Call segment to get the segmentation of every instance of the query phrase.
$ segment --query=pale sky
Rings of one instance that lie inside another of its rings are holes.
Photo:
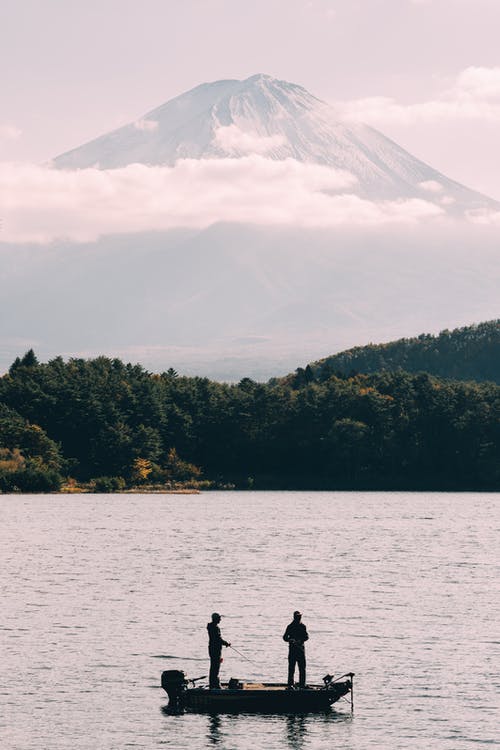
[[[500,47],[497,39],[500,27],[500,0],[252,0],[4,0],[0,4],[0,68],[2,72],[2,97],[0,109],[0,160],[41,162],[136,118],[199,83],[224,78],[245,78],[259,71],[305,86],[314,95],[355,112],[418,157],[453,178],[500,200]]]

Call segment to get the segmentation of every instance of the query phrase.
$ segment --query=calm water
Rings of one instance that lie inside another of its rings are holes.
[[[0,747],[4,750],[99,750],[131,748],[309,749],[426,748],[449,750],[492,744],[499,740],[499,626],[498,557],[499,495],[382,493],[234,493],[181,496],[0,496],[1,529],[0,572],[3,593],[1,615]],[[223,612],[222,635],[256,664],[252,665],[227,648],[221,677],[286,680],[286,645],[280,638],[295,608],[300,608],[311,636],[307,648],[309,682],[317,681],[327,672],[356,672],[354,718],[346,702],[322,716],[169,716],[163,711],[168,699],[158,685],[162,669],[182,668],[192,677],[207,674],[206,624],[213,609]]]

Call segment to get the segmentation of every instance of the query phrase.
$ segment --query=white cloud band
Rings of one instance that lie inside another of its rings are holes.
[[[330,227],[344,224],[371,225],[410,223],[443,215],[443,210],[432,202],[418,199],[375,203],[352,194],[355,178],[348,173],[315,164],[306,164],[290,159],[278,161],[255,155],[236,159],[181,160],[173,167],[153,167],[137,164],[114,170],[87,169],[75,171],[63,171],[26,164],[0,164],[1,241],[45,243],[59,238],[88,241],[105,234],[169,229],[175,227],[205,227],[218,222],[230,222],[311,227]]]

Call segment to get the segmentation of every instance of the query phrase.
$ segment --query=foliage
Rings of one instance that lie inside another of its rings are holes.
[[[91,485],[95,493],[110,493],[122,491],[126,485],[125,480],[121,477],[114,477],[102,476],[94,479],[91,484]]]
[[[137,457],[139,458],[134,459],[132,470],[132,481],[136,484],[145,484],[153,470],[152,462],[148,459]]]
[[[198,467],[191,463],[183,460],[179,457],[175,448],[170,448],[167,458],[166,467],[166,473],[169,478],[179,481],[185,480],[196,479],[200,476],[201,471]]]
[[[323,373],[319,381],[311,367],[295,377],[263,384],[247,378],[236,384],[215,383],[205,378],[181,376],[171,371],[152,376],[141,367],[102,357],[91,360],[57,358],[43,365],[30,357],[29,364],[21,361],[0,379],[0,447],[7,451],[0,455],[1,488],[13,485],[23,471],[37,485],[34,460],[40,473],[69,471],[80,484],[92,481],[96,491],[116,491],[124,486],[213,482],[217,487],[234,485],[247,488],[500,489],[500,387],[492,383],[457,382],[401,370],[349,376]]]
[[[49,468],[41,462],[34,459],[26,459],[17,468],[5,466],[5,462],[1,462],[4,466],[0,465],[0,492],[8,493],[15,492],[32,493],[47,492],[54,492],[60,489],[62,481],[60,474],[54,470]]]
[[[36,424],[31,424],[18,413],[0,403],[0,492],[48,492],[58,490],[61,485],[62,478],[60,472],[65,464],[58,445],[46,435],[45,431]],[[28,367],[34,366],[30,356]]]
[[[309,379],[325,380],[333,374],[348,375],[358,372],[369,373],[402,369],[409,372],[426,372],[442,377],[463,380],[490,381],[500,383],[500,319],[451,331],[444,330],[437,336],[425,334],[409,339],[404,338],[390,343],[357,347],[326,358],[307,367],[306,370],[299,368],[294,377],[297,384],[302,382],[309,367]]]

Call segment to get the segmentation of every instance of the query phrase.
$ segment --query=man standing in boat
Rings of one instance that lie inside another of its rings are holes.
[[[219,673],[221,661],[222,646],[229,647],[230,643],[222,639],[219,624],[222,616],[216,612],[211,615],[211,621],[207,625],[207,629],[209,637],[208,648],[210,659],[209,685],[210,689],[220,689]]]
[[[293,688],[294,684],[295,665],[298,665],[299,673],[299,688],[305,688],[306,684],[306,671],[305,644],[309,637],[305,626],[301,621],[302,614],[297,610],[293,614],[293,620],[286,629],[282,639],[289,643],[288,666],[288,689]]]

